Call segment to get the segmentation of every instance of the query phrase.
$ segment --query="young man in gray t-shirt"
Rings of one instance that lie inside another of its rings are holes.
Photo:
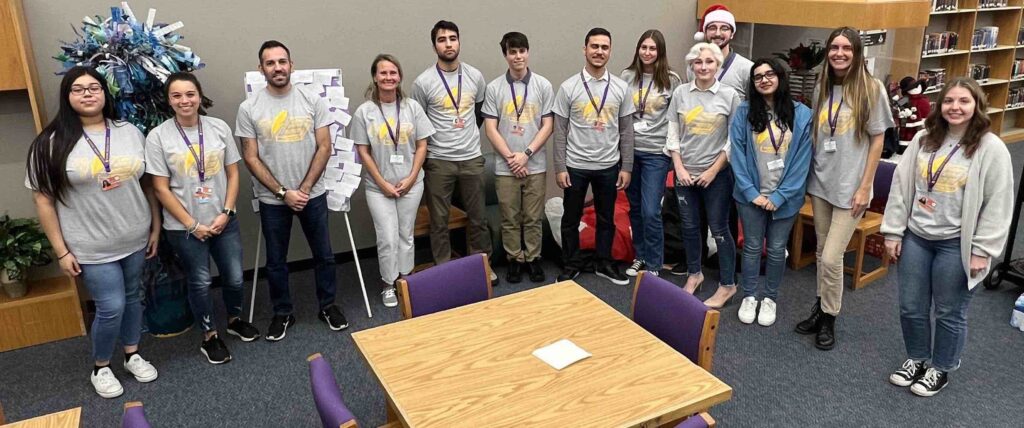
[[[328,127],[330,123],[328,107],[320,95],[301,87],[293,87],[290,81],[292,66],[289,49],[279,42],[272,40],[263,43],[259,51],[260,69],[268,84],[239,106],[235,135],[241,139],[244,161],[259,185],[255,186],[260,208],[260,220],[266,242],[266,268],[274,314],[265,339],[275,342],[284,338],[288,328],[295,323],[289,285],[287,257],[293,219],[298,217],[315,261],[315,280],[319,309],[318,318],[325,322],[331,330],[340,331],[349,325],[335,301],[336,287],[334,256],[331,248],[326,197],[322,175],[332,151]]]
[[[479,127],[483,119],[478,113],[484,100],[485,80],[477,69],[459,61],[460,46],[459,29],[454,23],[442,20],[437,22],[431,30],[431,38],[438,61],[418,76],[413,83],[411,97],[422,106],[437,132],[428,139],[428,154],[424,167],[427,204],[430,216],[430,233],[431,249],[435,263],[442,264],[451,258],[451,247],[448,225],[452,194],[457,184],[469,222],[467,229],[468,253],[492,253],[484,208],[484,159],[481,152]],[[492,272],[490,280],[495,283],[497,276]]]
[[[564,267],[558,281],[575,279],[586,264],[579,251],[580,222],[588,188],[592,186],[597,217],[596,244],[596,258],[593,267],[597,275],[619,285],[628,285],[628,280],[611,258],[612,242],[615,236],[614,207],[618,191],[628,187],[632,170],[634,137],[632,119],[635,109],[626,82],[608,72],[606,67],[611,51],[611,34],[603,28],[594,28],[587,33],[583,50],[586,61],[584,69],[570,77],[559,87],[553,107],[555,116],[554,163],[557,184],[564,190],[564,213],[561,223],[562,250]]]
[[[500,45],[505,59],[509,66],[507,72],[488,83],[482,112],[487,135],[495,149],[495,186],[502,217],[501,234],[503,246],[508,255],[509,265],[507,282],[520,283],[524,263],[528,268],[530,281],[544,282],[544,274],[540,262],[540,249],[542,241],[542,220],[546,179],[546,160],[544,146],[553,129],[552,108],[554,95],[550,81],[529,69],[529,41],[523,33],[511,32],[503,35]]]
[[[706,10],[701,22],[701,29],[695,36],[695,41],[713,43],[721,49],[724,59],[717,76],[717,80],[725,86],[734,90],[740,97],[741,101],[747,98],[746,90],[753,62],[731,49],[731,42],[735,36],[736,24],[734,15],[725,7],[721,5],[713,5]],[[688,67],[687,78],[690,83],[695,79],[693,72]]]

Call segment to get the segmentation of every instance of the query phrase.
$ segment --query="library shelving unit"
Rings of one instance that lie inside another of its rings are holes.
[[[27,26],[25,21],[22,0],[0,0],[0,92],[26,92],[30,109],[32,113],[36,132],[41,132],[46,117],[43,106],[43,98],[40,90]],[[12,107],[16,109],[24,109],[20,106]],[[13,106],[5,106],[0,107],[6,109]]]

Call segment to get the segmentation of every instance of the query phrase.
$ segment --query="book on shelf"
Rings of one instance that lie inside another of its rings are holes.
[[[995,8],[1006,7],[1008,4],[1007,0],[979,0],[978,9],[986,9]]]
[[[1017,41],[1017,45],[1020,46],[1020,45],[1024,45],[1024,27],[1020,27],[1018,31]]]
[[[958,0],[932,0],[932,11],[934,12],[953,11],[958,10]]]
[[[1015,108],[1024,107],[1024,87],[1019,87],[1015,88],[1010,88],[1008,96],[1006,106],[1006,108]]]
[[[944,32],[928,33],[924,35],[923,47],[923,54],[926,55],[939,54],[953,51],[956,49],[958,38],[957,32],[945,31]]]
[[[978,50],[991,49],[996,47],[999,30],[999,28],[994,26],[986,26],[975,29],[973,35],[971,43],[971,50],[974,51]]]
[[[939,90],[944,86],[946,78],[946,68],[935,68],[933,69],[926,69],[919,72],[918,79],[924,79],[927,83],[929,93],[933,90]]]
[[[1016,79],[1024,77],[1024,58],[1015,58],[1011,66],[1011,79]]]
[[[990,76],[991,69],[988,64],[971,64],[970,69],[970,77],[979,83],[983,83],[987,82]]]

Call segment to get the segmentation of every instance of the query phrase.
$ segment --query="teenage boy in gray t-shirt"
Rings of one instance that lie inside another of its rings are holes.
[[[460,46],[459,29],[453,22],[440,20],[431,29],[431,38],[438,61],[418,76],[413,83],[411,97],[422,106],[437,132],[428,139],[428,154],[424,167],[427,204],[430,216],[430,233],[431,249],[435,263],[440,264],[448,261],[452,255],[448,225],[452,194],[457,183],[469,222],[467,230],[467,246],[470,253],[485,253],[490,255],[492,251],[484,208],[484,159],[481,152],[479,128],[484,118],[478,113],[484,100],[485,80],[479,70],[459,61]],[[492,272],[490,280],[495,283],[498,277]]]
[[[318,317],[333,331],[341,331],[349,325],[341,310],[335,303],[336,288],[334,256],[331,248],[326,197],[322,175],[332,151],[328,127],[330,123],[328,107],[319,95],[302,87],[293,87],[289,79],[293,66],[288,48],[280,42],[272,40],[263,43],[259,51],[260,69],[267,81],[267,86],[242,103],[238,112],[235,135],[241,139],[244,160],[253,176],[262,185],[255,188],[259,200],[261,225],[266,242],[266,268],[274,314],[265,339],[275,342],[284,338],[288,328],[295,323],[289,285],[287,256],[293,218],[298,217],[314,258],[316,290],[319,308]]]
[[[517,32],[505,33],[500,42],[502,52],[509,67],[505,74],[488,83],[482,113],[485,118],[485,130],[495,150],[495,185],[502,217],[502,243],[508,255],[509,265],[507,282],[520,283],[524,263],[528,268],[530,281],[544,282],[544,274],[540,262],[540,249],[542,241],[542,222],[546,177],[546,160],[544,146],[553,129],[552,108],[554,95],[550,81],[529,69],[529,42],[524,34]]]
[[[606,67],[611,51],[611,35],[605,28],[593,28],[587,34],[583,48],[586,64],[583,70],[568,78],[559,88],[552,108],[555,115],[554,162],[557,184],[564,189],[564,213],[561,223],[562,250],[564,265],[559,281],[576,279],[585,262],[579,252],[579,226],[588,189],[592,184],[597,218],[596,243],[596,258],[593,267],[597,275],[619,285],[628,285],[628,280],[611,258],[612,243],[615,233],[613,218],[617,191],[628,187],[632,169],[634,140],[632,115],[635,111],[626,82],[608,72]]]
[[[734,90],[740,97],[741,101],[747,98],[746,90],[753,62],[739,54],[731,49],[731,41],[735,36],[736,24],[734,15],[725,7],[721,5],[713,5],[706,10],[701,22],[701,30],[695,34],[695,41],[713,43],[721,49],[724,59],[717,76],[717,80],[725,86]],[[692,69],[687,69],[687,80],[691,82],[695,79]]]

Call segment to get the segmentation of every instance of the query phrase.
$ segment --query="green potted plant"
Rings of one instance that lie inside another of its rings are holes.
[[[22,297],[28,292],[24,281],[28,267],[46,265],[52,261],[51,246],[45,234],[41,229],[36,219],[27,218],[11,219],[6,213],[0,216],[0,283],[6,294],[12,298]]]

